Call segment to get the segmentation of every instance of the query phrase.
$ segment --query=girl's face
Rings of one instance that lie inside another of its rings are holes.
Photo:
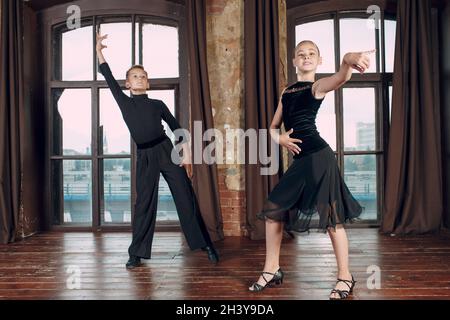
[[[297,69],[297,73],[306,73],[317,70],[318,65],[322,65],[322,59],[319,55],[316,46],[310,43],[304,43],[298,47],[295,53],[295,56],[293,60],[293,64]]]
[[[144,91],[149,89],[149,83],[147,75],[147,73],[143,70],[139,68],[135,68],[130,71],[126,82],[126,87],[132,90],[137,91]]]

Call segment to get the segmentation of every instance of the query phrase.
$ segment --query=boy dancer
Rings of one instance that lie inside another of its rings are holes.
[[[137,167],[136,178],[137,200],[135,206],[135,216],[133,226],[133,239],[128,251],[129,257],[126,267],[131,269],[140,265],[140,258],[151,259],[151,248],[155,227],[158,196],[158,183],[161,172],[168,184],[175,202],[181,226],[189,246],[193,250],[201,248],[207,252],[210,261],[217,263],[219,258],[204,224],[190,180],[192,176],[192,165],[190,159],[190,152],[186,137],[182,136],[179,140],[183,143],[183,158],[180,165],[174,164],[171,159],[172,143],[166,135],[160,120],[166,121],[172,131],[181,128],[178,122],[172,115],[165,104],[159,100],[149,99],[146,92],[149,88],[148,75],[142,66],[136,65],[131,67],[126,74],[126,86],[131,92],[131,97],[126,96],[114,78],[102,52],[106,46],[101,43],[107,36],[97,35],[97,42],[96,49],[99,62],[99,67],[122,113],[123,117],[133,139],[137,146]]]

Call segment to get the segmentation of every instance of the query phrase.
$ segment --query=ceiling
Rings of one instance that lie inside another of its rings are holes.
[[[291,8],[308,4],[316,2],[318,2],[321,0],[286,0],[286,6],[288,9]]]
[[[53,6],[62,4],[66,3],[75,2],[72,0],[23,0],[27,3],[35,10],[40,10],[48,8]],[[299,6],[321,1],[323,0],[286,0],[287,9]],[[449,4],[450,4],[450,0],[432,0],[433,6],[440,8],[444,7]],[[168,1],[183,4],[185,4],[186,0],[166,0]],[[397,2],[397,0],[387,0],[390,2]]]
[[[286,0],[286,6],[288,9],[316,2],[325,1],[323,0]],[[442,8],[450,4],[450,0],[431,0],[432,2],[433,7]],[[397,3],[397,0],[387,0],[389,3],[393,2],[394,4]],[[358,0],[353,0],[356,1]]]
[[[52,6],[67,3],[72,1],[70,0],[24,0],[25,4],[26,3],[35,10],[40,10],[45,9]]]
[[[22,0],[26,3],[32,8],[37,11],[40,10],[46,9],[56,5],[60,5],[60,4],[76,2],[77,1],[71,0]],[[185,0],[165,0],[168,1],[183,4],[185,4]]]

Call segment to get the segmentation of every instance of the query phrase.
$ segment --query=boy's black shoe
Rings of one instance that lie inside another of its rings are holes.
[[[140,257],[134,256],[130,256],[130,257],[127,263],[126,264],[126,268],[128,269],[132,269],[137,267],[141,265],[141,262]]]
[[[205,251],[206,251],[209,260],[214,263],[218,263],[219,262],[219,258],[218,254],[213,245],[208,245],[210,246],[203,247],[202,250]]]

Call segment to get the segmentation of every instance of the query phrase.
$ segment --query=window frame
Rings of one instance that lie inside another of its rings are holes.
[[[332,19],[334,23],[335,73],[339,70],[342,59],[340,55],[340,19],[351,18],[367,18],[366,8],[373,3],[380,6],[380,31],[375,34],[376,48],[376,72],[362,75],[354,73],[351,79],[345,85],[334,92],[336,123],[336,149],[335,153],[340,171],[344,176],[344,164],[345,156],[356,155],[370,155],[375,154],[376,158],[377,200],[377,220],[368,219],[356,224],[357,227],[379,227],[382,218],[381,213],[383,212],[385,171],[386,163],[386,153],[388,149],[389,115],[389,88],[393,80],[393,72],[385,72],[385,20],[395,20],[395,13],[392,7],[385,1],[372,1],[355,5],[349,3],[345,5],[335,0],[300,6],[290,6],[294,1],[288,1],[287,18],[287,37],[288,67],[292,58],[296,40],[295,27],[301,24],[323,20]],[[361,87],[373,87],[375,91],[375,108],[376,148],[372,151],[344,151],[343,89],[348,88],[359,88]],[[296,76],[294,68],[288,68],[288,83],[296,82]],[[334,73],[316,73],[316,80],[332,75]]]
[[[136,22],[142,30],[142,23],[152,23],[170,26],[178,27],[179,47],[179,76],[175,78],[151,79],[151,90],[174,90],[175,98],[175,116],[183,127],[189,128],[189,97],[186,34],[185,5],[171,1],[159,0],[148,2],[142,0],[124,5],[123,1],[113,0],[108,1],[108,8],[104,8],[93,1],[80,1],[71,2],[83,8],[81,26],[96,26],[92,29],[93,49],[93,75],[92,80],[84,81],[62,81],[61,47],[62,31],[68,29],[64,27],[68,15],[66,11],[67,4],[49,8],[40,12],[38,17],[41,30],[44,70],[44,95],[46,127],[46,165],[45,202],[47,208],[46,227],[51,230],[72,231],[130,231],[132,224],[101,224],[100,199],[100,178],[102,174],[99,170],[104,159],[131,159],[130,169],[131,181],[131,202],[132,222],[134,218],[134,204],[136,200],[135,174],[136,170],[136,146],[130,137],[130,154],[126,155],[99,153],[99,101],[100,89],[108,88],[105,80],[97,80],[98,65],[95,50],[95,34],[98,24],[102,22],[128,22],[132,24],[132,30],[131,39],[132,43],[131,52],[132,64],[140,64],[142,60],[142,36],[139,40],[139,56],[136,62],[135,42]],[[75,156],[53,155],[53,115],[54,109],[53,90],[83,88],[92,90],[91,95],[92,99],[91,154]],[[53,224],[56,209],[60,210],[60,219],[63,218],[62,202],[58,204],[52,203],[52,162],[61,160],[61,168],[64,160],[91,160],[92,192],[92,222],[90,226],[77,224]],[[158,221],[156,230],[167,231],[179,230],[179,223],[175,221]],[[118,80],[120,87],[125,88],[125,80]]]

